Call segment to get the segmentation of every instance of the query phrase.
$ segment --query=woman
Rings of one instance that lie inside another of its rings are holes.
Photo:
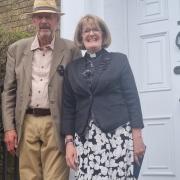
[[[98,17],[91,15],[86,15],[78,23],[75,34],[75,42],[82,50],[86,50],[85,56],[74,61],[68,65],[65,71],[63,105],[62,132],[65,136],[66,152],[66,159],[68,166],[76,171],[76,179],[81,180],[92,180],[96,179],[101,180],[134,180],[133,171],[133,162],[138,161],[138,157],[142,156],[145,150],[141,132],[143,126],[142,116],[139,99],[133,75],[126,56],[120,53],[114,53],[104,50],[111,44],[111,38],[109,30],[103,20]]]

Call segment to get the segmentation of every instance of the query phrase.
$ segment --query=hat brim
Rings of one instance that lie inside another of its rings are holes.
[[[28,15],[30,15],[42,13],[51,13],[61,15],[61,16],[65,14],[65,13],[60,12],[51,10],[39,10],[29,13],[25,13]]]

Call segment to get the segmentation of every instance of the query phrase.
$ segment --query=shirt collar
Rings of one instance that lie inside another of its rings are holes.
[[[89,54],[91,53],[86,52],[84,56],[86,58],[92,58],[90,59],[98,57],[106,52],[106,50],[105,49],[101,49],[101,50],[95,53]]]
[[[36,34],[34,41],[32,43],[31,47],[31,51],[38,49],[40,49],[40,47],[37,35]],[[52,49],[53,51],[54,47],[55,37],[54,35],[53,39],[50,44],[49,44],[45,47]]]

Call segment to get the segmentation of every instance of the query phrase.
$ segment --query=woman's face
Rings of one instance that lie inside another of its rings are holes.
[[[95,25],[95,23],[87,23],[83,25],[82,32],[82,41],[87,51],[91,53],[94,53],[102,49],[102,40],[103,42],[102,36],[102,32],[99,26]]]

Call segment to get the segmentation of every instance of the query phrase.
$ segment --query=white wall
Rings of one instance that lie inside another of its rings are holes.
[[[63,11],[65,14],[61,19],[61,35],[64,39],[65,38],[73,40],[74,33],[76,25],[80,18],[81,17],[85,14],[84,9],[84,0],[61,0],[62,13]]]

